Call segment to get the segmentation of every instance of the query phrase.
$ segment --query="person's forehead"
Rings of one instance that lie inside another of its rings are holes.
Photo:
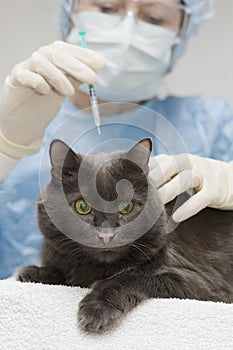
[[[145,4],[148,3],[153,3],[155,1],[156,3],[156,1],[167,4],[177,4],[181,3],[181,0],[139,0],[137,1],[143,4],[144,2]],[[137,2],[136,0],[135,2]]]
[[[124,3],[125,1],[130,3],[130,2],[134,3],[133,2],[137,3],[136,2],[143,4],[143,3],[147,4],[152,3],[157,1],[158,2],[170,4],[174,4],[181,3],[181,0],[113,0],[115,3],[115,1],[120,3]],[[93,2],[92,0],[80,0],[78,1],[83,3],[89,4]],[[104,2],[105,1],[103,0],[99,1],[96,2],[102,3],[100,2]],[[106,2],[110,2],[112,1],[106,0],[105,0]]]

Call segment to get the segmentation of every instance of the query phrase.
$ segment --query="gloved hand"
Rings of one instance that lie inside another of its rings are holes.
[[[233,210],[233,162],[228,163],[198,156],[189,154],[182,154],[173,156],[161,155],[151,158],[150,163],[150,177],[156,186],[165,204],[176,198],[176,196],[192,188],[195,192],[193,196],[184,203],[181,207],[177,209],[173,215],[173,221],[180,222],[194,215],[207,206],[225,210]]]
[[[73,95],[77,87],[83,83],[91,84],[95,82],[96,76],[96,72],[104,66],[105,60],[103,56],[90,50],[75,45],[71,45],[61,41],[57,41],[49,45],[39,48],[39,50],[33,53],[31,57],[25,61],[16,65],[6,80],[3,89],[1,100],[0,123],[0,153],[12,158],[20,158],[37,152],[40,147],[45,129],[48,124],[57,114],[65,97]]]

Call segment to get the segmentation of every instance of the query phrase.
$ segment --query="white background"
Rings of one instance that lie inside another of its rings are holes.
[[[233,106],[233,0],[216,0],[216,14],[214,19],[202,27],[198,36],[191,40],[186,54],[177,64],[172,74],[166,79],[169,92],[178,95],[200,94],[206,97],[213,97],[222,96],[228,99]],[[0,0],[0,86],[2,85],[5,78],[15,64],[20,61],[27,58],[32,52],[42,45],[47,44],[58,38],[58,33],[54,13],[59,0]]]

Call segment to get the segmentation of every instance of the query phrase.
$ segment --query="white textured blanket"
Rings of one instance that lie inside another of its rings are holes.
[[[90,336],[82,333],[77,326],[76,316],[80,299],[89,291],[77,287],[53,286],[30,283],[26,284],[9,280],[2,280],[0,284],[0,350],[32,350],[36,349],[45,350],[112,350],[116,349],[149,350],[203,350],[224,350],[233,350],[233,306],[221,303],[203,302],[187,300],[169,299],[155,299],[149,300],[138,306],[127,316],[116,330],[108,334],[100,336]]]

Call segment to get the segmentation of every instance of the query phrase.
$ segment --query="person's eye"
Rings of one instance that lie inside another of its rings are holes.
[[[163,26],[164,24],[164,19],[162,18],[157,16],[157,17],[150,16],[148,15],[144,15],[144,21],[145,21],[152,24],[157,25]]]
[[[118,12],[118,8],[113,6],[109,6],[105,5],[106,6],[102,6],[101,5],[100,10],[102,13],[110,14],[114,14]]]
[[[124,214],[129,214],[132,210],[134,206],[133,202],[131,201],[125,201],[127,202],[122,202],[119,206],[119,211],[120,213],[126,215]]]
[[[83,199],[80,199],[75,202],[75,209],[78,213],[82,215],[86,215],[90,213],[92,210],[92,208],[90,204]]]

